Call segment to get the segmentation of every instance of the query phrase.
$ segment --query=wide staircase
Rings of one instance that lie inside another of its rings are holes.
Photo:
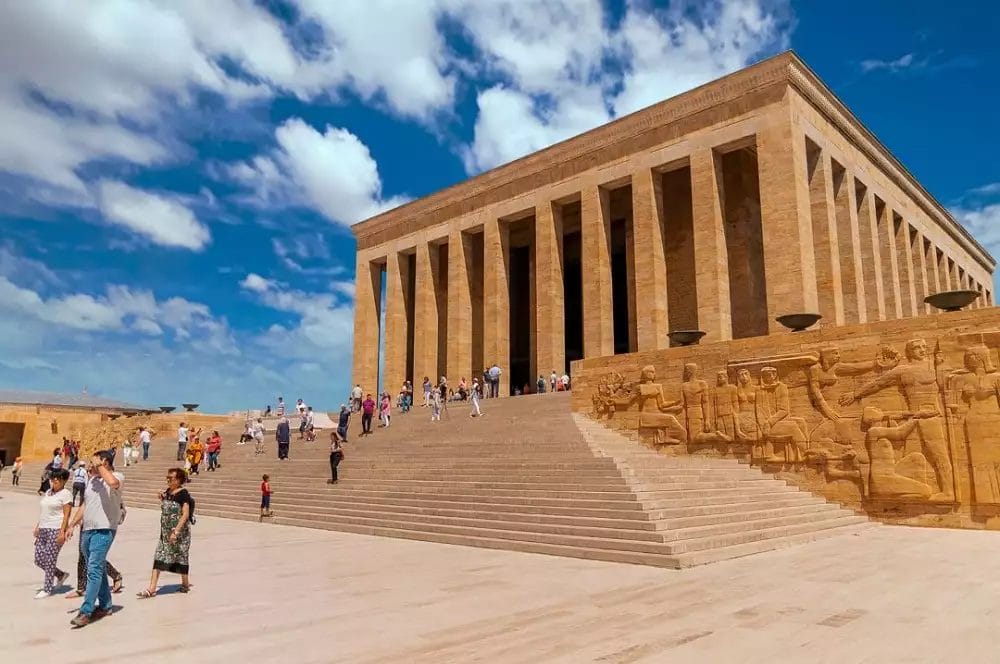
[[[484,417],[469,418],[466,404],[452,404],[441,422],[431,423],[428,410],[418,407],[408,414],[395,413],[389,429],[376,428],[371,436],[360,437],[360,418],[353,418],[337,485],[329,485],[328,432],[320,432],[315,443],[300,442],[294,429],[289,461],[277,461],[273,433],[268,434],[266,455],[255,455],[252,444],[236,445],[241,430],[234,425],[220,431],[225,441],[219,471],[208,472],[206,463],[188,487],[197,500],[197,514],[257,521],[261,474],[271,475],[273,517],[264,522],[419,540],[679,568],[769,550],[829,536],[857,532],[871,525],[868,520],[735,461],[695,457],[677,458],[658,454],[588,419],[570,414],[569,395],[551,394],[483,401]],[[175,465],[176,445],[168,431],[154,441],[150,460],[126,469],[125,498],[130,507],[158,508],[157,494],[164,486],[165,469]],[[37,489],[37,468],[25,468],[22,490]]]

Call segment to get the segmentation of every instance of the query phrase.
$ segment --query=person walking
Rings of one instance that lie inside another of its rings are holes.
[[[558,377],[554,369],[551,372],[549,379],[550,387],[550,392],[554,394],[557,390]]]
[[[330,457],[329,457],[331,473],[331,479],[326,483],[333,484],[338,483],[338,467],[344,456],[343,449],[337,434],[331,431]]]
[[[471,393],[470,392],[471,410],[470,417],[478,417],[482,415],[479,401],[479,387],[477,379],[473,379],[473,383]]]
[[[262,422],[262,418],[258,417],[255,422],[252,423],[251,428],[251,434],[255,442],[255,455],[263,454],[265,452],[264,447],[264,427]]]
[[[423,380],[422,386],[423,394],[423,402],[422,407],[429,407],[431,403],[431,397],[432,385],[429,377],[425,376]]]
[[[80,628],[110,613],[112,606],[111,588],[107,579],[105,563],[122,518],[123,511],[121,493],[124,482],[124,475],[115,471],[111,454],[105,450],[94,455],[90,462],[90,478],[84,494],[83,506],[76,508],[69,530],[82,523],[81,544],[87,571],[87,582],[82,604],[77,615],[71,621],[71,627]]]
[[[369,393],[362,405],[362,436],[372,434],[372,423],[376,405],[371,393]]]
[[[18,486],[23,467],[23,463],[22,458],[19,456],[15,458],[12,467],[12,486]]]
[[[338,418],[338,426],[335,434],[338,439],[343,442],[347,442],[347,438],[350,416],[351,415],[350,411],[346,406],[342,404]]]
[[[500,377],[502,372],[498,365],[495,363],[489,368],[490,392],[490,397],[495,398],[499,396],[499,387]]]
[[[88,474],[84,461],[78,461],[72,475],[72,497],[74,506],[82,504],[83,496],[88,479]]]
[[[290,427],[287,417],[282,416],[279,420],[275,433],[278,450],[278,460],[287,460],[289,451],[290,441]]]
[[[187,458],[190,465],[190,473],[192,476],[199,475],[199,467],[203,458],[205,447],[200,439],[200,435],[196,434],[193,440],[189,445],[187,451]]]
[[[442,406],[444,401],[441,395],[440,389],[432,390],[431,399],[431,407],[432,411],[431,422],[440,421],[441,417]]]
[[[154,597],[157,593],[157,586],[160,573],[164,571],[181,575],[181,584],[177,592],[188,593],[192,587],[189,576],[189,553],[191,541],[191,526],[194,507],[194,500],[183,486],[186,481],[186,474],[182,468],[172,468],[167,471],[167,489],[158,494],[161,505],[160,534],[154,555],[153,567],[148,588],[138,593],[137,597],[142,599]]]
[[[221,436],[217,430],[214,430],[212,435],[208,440],[206,448],[206,452],[208,456],[208,470],[212,472],[216,471],[219,467],[219,456],[221,452],[222,442]]]
[[[260,487],[261,497],[260,510],[261,510],[259,522],[262,522],[263,518],[273,516],[270,507],[270,503],[272,492],[268,474],[264,474],[262,477],[262,481]]]
[[[279,419],[285,416],[285,405],[282,397],[279,396],[277,405],[276,414]]]
[[[362,406],[363,392],[359,383],[352,389],[351,396],[351,408],[352,412],[360,412]]]
[[[540,374],[537,381],[536,386],[536,394],[544,394],[546,389],[546,382],[544,376]]]
[[[65,486],[71,474],[65,469],[53,470],[50,479],[50,489],[41,497],[39,518],[33,530],[35,543],[34,552],[34,564],[44,571],[43,587],[35,594],[35,599],[43,599],[51,596],[56,585],[64,583],[69,574],[57,568],[58,555],[67,537],[73,502],[73,495]]]
[[[388,392],[383,392],[381,399],[380,410],[380,416],[383,428],[387,428],[390,426],[391,416],[391,399]]]
[[[139,438],[142,449],[142,460],[147,462],[148,458],[151,441],[151,435],[149,430],[145,427],[139,427]]]
[[[177,461],[181,462],[185,461],[187,449],[189,432],[183,421],[179,425],[177,433]]]

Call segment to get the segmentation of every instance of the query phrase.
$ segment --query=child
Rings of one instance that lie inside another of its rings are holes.
[[[441,417],[442,402],[440,390],[433,390],[431,396],[431,403],[432,411],[431,422],[440,421]]]
[[[261,511],[259,521],[262,522],[263,518],[274,516],[270,509],[271,488],[269,482],[269,475],[265,474],[262,477],[262,482],[260,486],[261,494]]]

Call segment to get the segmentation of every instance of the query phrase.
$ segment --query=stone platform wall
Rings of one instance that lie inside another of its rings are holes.
[[[875,323],[582,360],[573,363],[573,409],[635,435],[639,442],[673,455],[696,454],[739,457],[797,483],[801,487],[885,521],[925,525],[1000,529],[1000,307]]]

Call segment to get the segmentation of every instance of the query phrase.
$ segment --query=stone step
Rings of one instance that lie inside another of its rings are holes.
[[[483,504],[494,504],[572,507],[642,511],[642,506],[630,492],[610,497],[584,493],[584,497],[560,495],[552,496],[529,496],[520,491],[508,496],[491,493],[469,493],[382,491],[367,489],[344,489],[338,486],[323,494],[298,491],[289,492],[291,496],[316,495],[329,496],[333,499],[371,499],[402,501],[436,501],[475,502]],[[256,486],[245,486],[241,488],[222,489],[206,494],[193,493],[197,501],[203,495],[237,495],[245,498],[250,502],[259,502],[260,493]],[[139,491],[126,485],[125,495],[127,500],[137,497],[154,496],[163,488],[151,486]],[[283,501],[281,487],[276,487],[275,499]]]
[[[660,528],[648,519],[648,513],[640,510],[587,508],[567,506],[435,501],[392,499],[358,498],[346,498],[342,496],[326,496],[320,499],[295,495],[281,500],[273,500],[274,504],[287,505],[295,509],[339,509],[439,515],[443,516],[482,515],[486,518],[494,518],[489,515],[509,516],[508,520],[550,520],[556,523],[571,523],[581,519],[599,519],[606,523],[619,522],[623,527],[644,530],[655,530]],[[236,508],[243,509],[256,506],[259,502],[255,496],[232,494],[213,494],[197,501],[199,506]],[[154,495],[149,494],[126,497],[130,504],[158,505]]]
[[[787,493],[782,497],[775,496],[766,501],[723,502],[709,503],[698,503],[691,505],[645,510],[651,520],[695,519],[702,518],[707,520],[695,525],[703,525],[707,523],[713,523],[712,519],[729,515],[738,518],[740,514],[748,512],[758,512],[762,510],[781,510],[805,506],[814,507],[829,506],[829,504],[816,500],[811,494],[800,492],[796,493]]]
[[[412,527],[431,528],[439,526],[501,529],[506,531],[584,537],[597,537],[645,542],[664,542],[663,534],[652,527],[651,523],[642,521],[628,522],[589,518],[571,520],[542,518],[536,515],[493,515],[489,513],[467,512],[454,516],[431,514],[420,512],[402,513],[389,511],[353,510],[336,506],[321,508],[308,508],[300,505],[288,506],[273,503],[272,508],[277,512],[301,519],[310,519],[319,521],[334,520],[349,523],[371,523],[375,521],[390,523],[405,523]],[[144,504],[150,507],[157,506],[154,500]]]

